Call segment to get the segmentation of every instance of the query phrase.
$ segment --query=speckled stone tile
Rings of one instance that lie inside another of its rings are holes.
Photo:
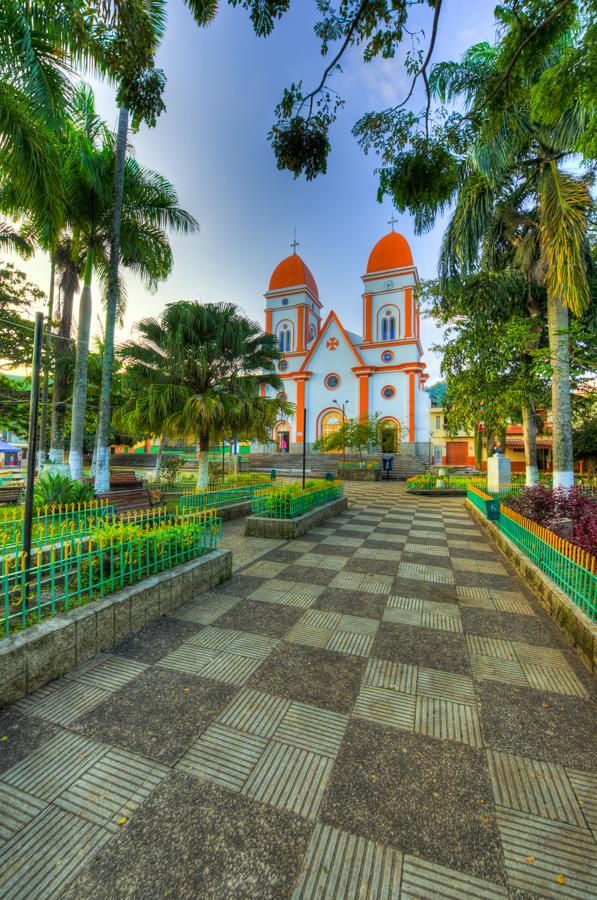
[[[353,719],[350,723],[333,770],[320,815],[323,823],[425,858],[438,864],[451,867],[505,885],[505,872],[496,820],[493,797],[482,751],[462,744],[453,743]]]
[[[367,663],[364,658],[296,644],[286,644],[271,654],[246,685],[267,693],[312,704],[319,707],[345,713],[351,713]]]
[[[295,814],[268,806],[187,774],[175,773],[165,780],[116,838],[71,883],[62,896],[63,900],[113,900],[116,896],[133,900],[157,900],[164,897],[214,900],[237,897],[246,900],[277,900],[290,896],[308,846],[312,825]]]
[[[233,609],[225,613],[213,622],[217,627],[228,628],[260,634],[275,638],[283,638],[304,613],[301,609],[283,605],[266,603],[245,599]]]
[[[172,765],[234,696],[236,689],[230,685],[156,667],[147,670],[132,683],[110,695],[109,699],[75,721],[71,727],[78,732],[144,755],[159,762]]]
[[[25,713],[18,711],[13,707],[7,707],[0,711],[0,772],[7,770],[40,746],[48,741],[58,733],[57,727]]]
[[[464,635],[455,633],[419,627],[412,625],[382,622],[371,651],[371,656],[383,659],[423,666],[447,672],[453,672],[469,675],[471,670]]]
[[[373,618],[381,620],[388,594],[373,594],[354,590],[345,590],[334,588],[327,588],[318,598],[314,606],[318,609],[345,614]]]
[[[522,616],[518,614],[472,607],[462,607],[461,614],[464,632],[492,638],[506,638],[511,641],[515,641],[547,647],[561,647],[562,639],[551,626],[534,616]]]
[[[186,640],[197,632],[202,626],[165,617],[149,624],[119,644],[112,648],[111,653],[150,664],[155,663],[182,644]]]
[[[565,695],[544,692],[494,681],[481,681],[478,686],[478,694],[480,701],[480,714],[486,745],[492,749],[591,771],[597,770],[597,746],[595,742],[595,724],[597,720],[595,704],[591,701]]]

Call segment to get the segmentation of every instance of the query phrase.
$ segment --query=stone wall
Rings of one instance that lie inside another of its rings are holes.
[[[96,654],[123,640],[149,623],[169,613],[198,595],[230,578],[232,573],[232,552],[228,550],[217,550],[205,556],[150,577],[126,588],[37,624],[0,641],[0,705],[12,702],[62,676]]]
[[[318,507],[305,515],[292,519],[282,519],[253,516],[248,517],[246,521],[245,532],[247,536],[282,539],[286,540],[295,538],[301,535],[330,518],[334,517],[347,507],[349,501],[345,496]]]
[[[561,630],[573,645],[580,658],[592,671],[597,673],[597,625],[545,574],[520,551],[501,531],[467,500],[466,504],[471,514],[514,567],[525,584],[558,625]]]

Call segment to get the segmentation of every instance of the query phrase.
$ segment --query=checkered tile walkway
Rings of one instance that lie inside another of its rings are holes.
[[[275,545],[258,559],[253,547],[230,581],[0,714],[0,898],[226,897],[313,900],[409,898],[597,898],[597,763],[594,683],[553,625],[456,499],[411,498],[399,485],[349,485],[349,510],[296,541]]]

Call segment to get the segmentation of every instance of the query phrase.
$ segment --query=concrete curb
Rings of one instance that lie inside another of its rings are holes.
[[[232,573],[232,551],[219,549],[168,571],[161,572],[123,589],[28,628],[0,641],[0,705],[13,702],[72,670],[78,665],[104,650],[123,640],[149,623],[167,614],[196,596],[230,578]]]
[[[281,539],[286,540],[295,538],[301,535],[347,508],[348,502],[347,497],[342,497],[323,505],[300,517],[293,519],[280,519],[251,516],[246,519],[245,534],[249,536]]]
[[[469,512],[515,568],[526,585],[543,607],[554,620],[573,646],[581,659],[590,670],[597,673],[597,624],[591,621],[587,615],[504,535],[493,522],[487,520],[477,508],[467,499],[466,504]]]

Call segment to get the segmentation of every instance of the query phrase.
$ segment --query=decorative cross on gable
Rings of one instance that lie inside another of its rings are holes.
[[[338,347],[339,343],[338,339],[335,337],[330,337],[326,342],[326,346],[329,350],[333,351]]]

